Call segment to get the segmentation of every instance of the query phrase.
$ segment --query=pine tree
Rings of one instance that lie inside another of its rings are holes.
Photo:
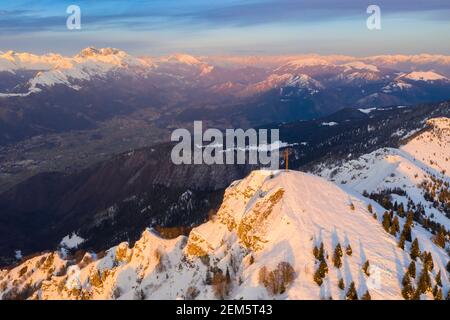
[[[321,273],[319,269],[317,269],[314,274],[314,281],[318,284],[316,285],[321,286],[323,282],[323,280],[321,276]]]
[[[319,260],[319,248],[316,246],[314,246],[313,250],[313,254],[316,259]]]
[[[344,290],[345,288],[345,284],[343,278],[340,278],[338,284],[339,289]]]
[[[441,248],[445,248],[446,240],[446,236],[443,229],[441,227],[441,229],[438,233],[434,238],[434,240],[435,244],[441,247]]]
[[[358,297],[357,292],[355,287],[355,283],[352,281],[350,284],[349,288],[346,295],[346,299],[349,300],[358,300]]]
[[[398,244],[398,247],[402,249],[403,250],[404,250],[405,242],[406,240],[404,235],[402,234],[400,237]]]
[[[212,283],[212,279],[211,274],[209,270],[207,270],[206,273],[205,284],[207,285],[211,285]]]
[[[429,269],[430,271],[434,270],[434,263],[433,258],[431,252],[429,252],[428,255],[428,260],[427,260],[429,263]]]
[[[411,300],[420,300],[421,298],[421,293],[418,287],[414,292],[412,296]]]
[[[369,292],[368,289],[362,297],[362,300],[371,300],[371,297]]]
[[[328,268],[327,263],[323,260],[322,260],[319,265],[320,275],[321,273],[322,278],[324,278],[326,276],[328,272]]]
[[[411,246],[410,255],[412,260],[416,261],[416,260],[420,255],[420,251],[419,244],[417,239],[416,237]]]
[[[346,248],[346,254],[349,256],[353,255],[352,254],[352,249],[349,243],[348,246]]]
[[[389,233],[391,224],[391,220],[390,216],[388,212],[385,212],[383,215],[382,225],[385,231]]]
[[[409,211],[407,217],[406,225],[410,226],[410,228],[413,224],[414,218],[414,213],[411,211]]]
[[[423,260],[424,266],[428,271],[432,271],[434,268],[434,264],[433,259],[431,253],[425,251],[423,254]]]
[[[449,261],[446,266],[447,272],[450,273],[450,261]]]
[[[411,277],[415,279],[416,277],[416,265],[414,261],[411,261],[411,262],[408,268],[408,272]]]
[[[397,209],[399,215],[402,217],[404,216],[404,207],[402,202],[398,207],[398,211]]]
[[[319,247],[319,249],[316,245],[313,250],[314,257],[319,261],[325,260],[324,259],[324,246],[322,241]]]
[[[411,242],[412,240],[411,230],[411,226],[407,223],[404,224],[403,230],[401,234],[405,239],[406,241]]]
[[[324,246],[323,241],[320,245],[318,257],[319,262],[320,261],[324,261],[324,257],[325,253],[324,250]]]
[[[405,274],[402,280],[402,295],[405,300],[409,300],[412,299],[414,292],[414,290],[412,286],[411,281],[409,274],[410,273],[405,273]]]
[[[434,300],[443,300],[443,298],[442,289],[436,285],[434,288],[433,292]]]
[[[368,260],[367,259],[362,268],[362,269],[364,273],[368,276],[370,276],[370,264]]]
[[[396,236],[397,234],[400,230],[399,221],[397,216],[395,216],[392,223],[390,227],[390,234]]]
[[[314,280],[319,286],[322,285],[323,281],[323,277],[324,279],[328,272],[328,267],[325,261],[323,260],[322,260],[319,265],[319,266],[314,275]]]
[[[333,263],[336,268],[340,268],[342,265],[341,257],[343,256],[342,249],[339,243],[338,243],[335,248],[333,258]]]
[[[370,205],[369,203],[367,208],[369,213],[373,213],[373,208],[371,204]]]
[[[431,280],[427,269],[425,268],[423,268],[421,273],[419,277],[418,284],[418,290],[421,294],[426,293],[426,292],[431,290]]]
[[[227,266],[226,272],[226,276],[225,280],[226,278],[226,283],[229,284],[231,283],[231,279],[228,267]]]
[[[440,270],[439,270],[435,278],[436,285],[442,287],[441,272]]]

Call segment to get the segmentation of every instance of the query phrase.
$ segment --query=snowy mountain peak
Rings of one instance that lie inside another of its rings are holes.
[[[67,58],[57,54],[36,55],[28,53],[20,53],[13,51],[9,51],[5,53],[0,53],[0,71],[7,71],[12,72],[23,69],[24,70],[48,70],[58,64],[67,59]]]
[[[76,56],[85,58],[88,57],[92,57],[101,55],[102,56],[115,55],[119,55],[123,56],[127,55],[125,52],[114,48],[104,48],[98,49],[94,47],[89,47],[80,51],[80,53]]]
[[[108,65],[120,67],[126,67],[147,66],[147,62],[143,60],[134,57],[130,55],[124,51],[112,48],[104,48],[98,49],[91,47],[84,49],[77,55],[73,59],[75,63],[82,63],[86,64],[88,63]]]
[[[355,62],[350,62],[342,65],[350,69],[365,70],[373,72],[379,72],[379,69],[374,65],[367,64],[363,62],[357,61],[353,61]]]
[[[293,76],[286,82],[286,86],[297,87],[320,89],[324,88],[322,84],[308,75],[304,74],[301,74]]]
[[[139,68],[145,70],[152,68],[153,64],[149,61],[133,57],[123,51],[112,48],[106,48],[98,49],[90,47],[83,50],[72,58],[62,57],[57,55],[37,56],[26,54],[18,55],[13,64],[16,70],[22,68],[31,69],[35,68],[40,71],[35,74],[35,76],[28,81],[28,93],[10,94],[10,96],[14,96],[21,95],[25,96],[40,91],[44,88],[48,88],[57,85],[64,85],[76,90],[80,89],[80,82],[90,80],[93,78],[105,78],[110,71],[121,70],[127,70],[131,68]]]
[[[441,80],[448,81],[448,78],[435,72],[431,71],[416,71],[410,73],[401,75],[400,78],[403,78],[415,81],[434,81]]]
[[[291,88],[304,89],[310,93],[314,93],[318,91],[317,90],[325,88],[320,82],[305,74],[299,74],[283,73],[281,74],[273,74],[269,75],[266,79],[262,81],[249,86],[239,93],[243,96],[249,96],[264,92],[276,88],[290,87]]]
[[[200,60],[193,56],[187,54],[183,54],[179,53],[179,54],[172,55],[166,58],[166,61],[170,62],[174,62],[179,63],[190,65],[195,65],[204,64]]]
[[[325,66],[330,65],[330,62],[323,58],[317,57],[306,57],[304,58],[298,59],[291,61],[287,63],[288,66],[300,68],[301,67],[305,67],[323,65]]]

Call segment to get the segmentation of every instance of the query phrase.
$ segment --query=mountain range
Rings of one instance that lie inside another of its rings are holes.
[[[87,48],[71,58],[57,54],[37,55],[9,51],[0,54],[0,144],[9,144],[38,135],[71,130],[96,128],[103,122],[120,115],[128,115],[139,110],[152,110],[152,122],[164,127],[184,125],[200,118],[222,128],[228,125],[246,127],[264,124],[271,121],[306,120],[328,115],[346,107],[357,107],[403,105],[440,101],[450,98],[450,57],[438,55],[357,57],[339,56],[256,57],[196,57],[184,54],[178,54],[166,57],[136,57],[118,49],[106,48]]]

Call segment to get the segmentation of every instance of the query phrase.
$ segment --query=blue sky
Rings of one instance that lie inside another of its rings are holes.
[[[75,0],[68,1],[29,0],[0,0],[0,50],[32,51],[37,53],[58,52],[65,54],[74,54],[84,47],[91,46],[101,47],[110,46],[120,48],[135,54],[161,55],[176,52],[185,52],[193,54],[240,54],[244,55],[259,54],[300,54],[307,53],[364,55],[402,53],[406,54],[425,53],[450,54],[450,1],[446,0],[241,0]],[[66,8],[72,4],[78,5],[81,9],[82,30],[74,31],[66,30]],[[371,4],[380,5],[382,30],[371,31],[366,28],[366,7]]]

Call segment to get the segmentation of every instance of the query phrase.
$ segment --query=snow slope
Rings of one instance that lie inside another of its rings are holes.
[[[442,207],[435,205],[426,198],[425,189],[421,186],[423,182],[436,186],[440,183],[450,183],[450,118],[436,118],[427,121],[428,129],[417,135],[398,149],[392,148],[384,148],[362,156],[357,159],[346,162],[338,166],[321,166],[314,171],[320,175],[350,190],[360,193],[378,193],[386,190],[401,189],[406,192],[406,196],[396,194],[392,195],[396,202],[406,205],[409,199],[415,204],[425,205],[425,214],[430,220],[441,224],[450,231],[450,217]],[[397,135],[407,137],[411,134],[404,132],[396,132]]]
[[[240,92],[239,95],[244,96],[249,96],[268,91],[275,88],[281,88],[285,87],[296,88],[300,90],[304,90],[309,93],[313,94],[318,92],[318,90],[324,89],[324,86],[318,81],[305,74],[295,74],[287,73],[285,74],[272,74],[262,81],[254,84],[250,85]]]
[[[448,80],[446,77],[432,71],[420,72],[421,71],[416,71],[400,76],[403,78],[416,81],[429,81],[444,80]]]
[[[9,51],[4,53],[0,52],[0,71],[5,71],[13,73],[18,70],[22,69],[31,70],[49,70],[54,67],[66,60],[67,58],[60,55],[51,53],[46,55],[36,55],[29,53],[20,53],[12,51]]]
[[[65,85],[76,90],[80,89],[79,82],[86,81],[96,78],[103,78],[107,76],[109,72],[121,70],[124,71],[135,68],[139,68],[145,70],[153,68],[151,61],[133,57],[125,52],[117,49],[109,48],[98,49],[90,47],[83,50],[78,54],[73,57],[65,57],[53,54],[38,56],[26,53],[22,53],[8,52],[0,56],[0,71],[5,71],[14,72],[18,70],[34,70],[38,71],[35,76],[30,79],[27,85],[28,93],[16,93],[0,94],[4,97],[19,96],[24,96],[41,91],[42,89],[58,85]]]
[[[416,137],[405,145],[401,147],[401,150],[434,169],[438,171],[445,171],[448,177],[450,174],[450,119],[448,118],[429,119],[428,123],[433,128]]]
[[[171,240],[162,239],[151,230],[144,231],[141,238],[131,248],[126,242],[99,254],[88,253],[77,263],[71,260],[62,260],[59,253],[47,254],[27,261],[9,271],[0,272],[0,298],[12,298],[25,291],[24,297],[39,299],[211,299],[219,298],[238,299],[344,299],[346,291],[353,280],[360,297],[368,290],[373,299],[401,299],[401,280],[410,260],[409,253],[397,247],[397,240],[382,229],[380,219],[383,208],[353,191],[344,189],[319,177],[299,172],[254,171],[247,178],[233,183],[226,191],[223,202],[217,214],[208,222],[193,229],[188,238],[182,236]],[[450,258],[426,237],[421,236],[421,246],[432,252],[435,264],[434,273],[442,269],[444,290],[448,290],[448,278],[444,268]],[[324,244],[326,261],[329,272],[320,288],[312,279],[318,264],[313,254],[313,247]],[[353,254],[344,254],[341,268],[335,268],[332,262],[333,250],[339,242],[343,249],[351,244]],[[370,277],[363,273],[362,266],[367,260],[371,263]],[[369,202],[378,214],[378,219],[374,218],[368,209]],[[339,289],[337,281],[342,278],[345,283],[345,290]],[[278,271],[281,265],[288,271],[280,277]],[[272,284],[280,281],[282,285],[275,288]],[[44,263],[49,259],[54,259],[52,263]],[[422,234],[414,228],[414,234]]]

